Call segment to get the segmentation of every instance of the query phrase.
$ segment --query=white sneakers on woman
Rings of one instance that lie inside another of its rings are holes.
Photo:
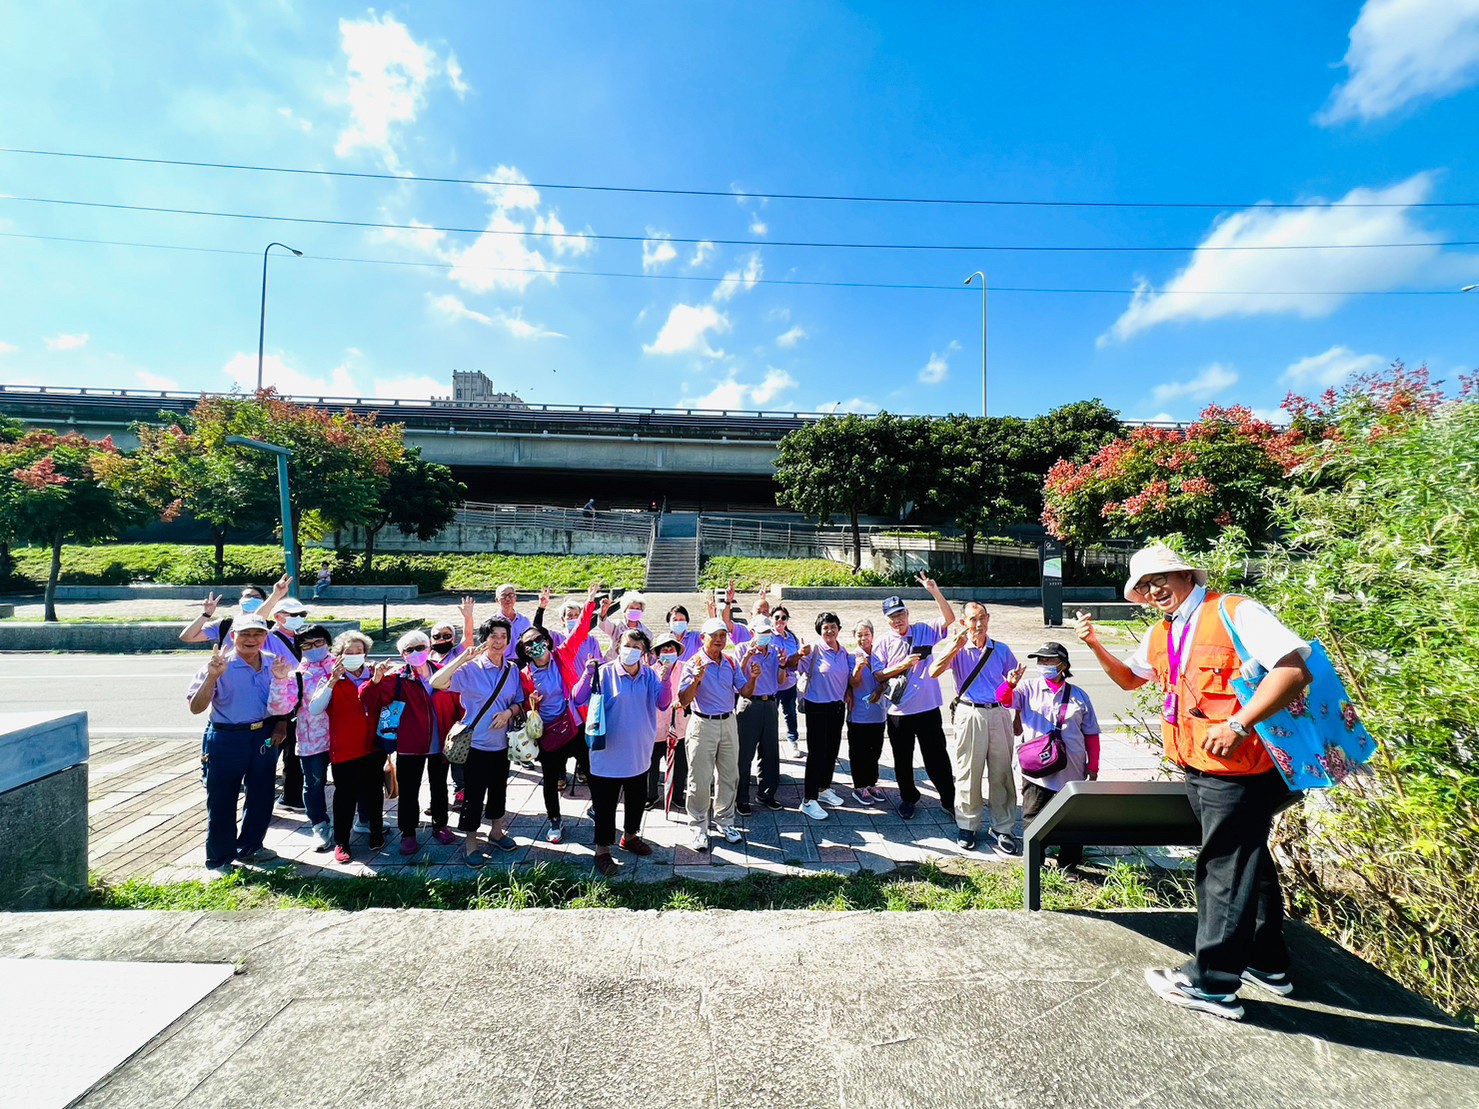
[[[830,787],[820,793],[818,799],[823,804],[834,807],[841,807],[844,803],[844,799]]]
[[[819,821],[828,819],[828,815],[816,799],[811,799],[804,802],[800,807],[801,812],[814,820]]]

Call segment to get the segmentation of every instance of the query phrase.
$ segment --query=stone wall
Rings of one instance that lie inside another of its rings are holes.
[[[36,910],[75,904],[86,898],[88,886],[88,737],[86,713],[0,713],[0,911]]]

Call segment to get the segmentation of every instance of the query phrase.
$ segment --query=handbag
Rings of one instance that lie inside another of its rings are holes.
[[[1314,639],[1306,663],[1312,682],[1289,705],[1254,728],[1291,791],[1333,787],[1370,760],[1375,751],[1375,742],[1359,718],[1350,697],[1322,644]],[[1227,611],[1225,597],[1219,601],[1218,612],[1243,666],[1229,682],[1241,704],[1248,704],[1267,671],[1248,654]]]
[[[1021,770],[1024,775],[1039,778],[1048,777],[1066,768],[1069,762],[1067,747],[1062,735],[1062,729],[1066,721],[1067,709],[1072,687],[1065,682],[1063,690],[1057,726],[1042,736],[1026,742],[1020,746],[1018,754]]]
[[[398,672],[396,676],[396,686],[392,701],[381,710],[377,724],[376,735],[381,750],[388,754],[394,754],[398,744],[398,729],[407,704],[400,698],[401,676]]]
[[[585,731],[586,742],[590,750],[605,750],[606,730],[604,696],[599,683],[601,671],[598,667],[591,679],[595,689],[590,698]]]
[[[568,706],[555,720],[543,722],[539,743],[542,750],[548,752],[556,751],[568,744],[576,737],[579,728]],[[530,714],[531,718],[538,717],[537,710]]]
[[[490,696],[469,723],[465,717],[457,722],[448,732],[444,747],[444,753],[448,762],[460,765],[466,763],[470,753],[473,734],[478,724],[497,698],[508,678],[510,666],[505,663],[499,680]]]

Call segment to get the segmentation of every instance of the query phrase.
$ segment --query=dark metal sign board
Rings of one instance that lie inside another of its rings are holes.
[[[1041,870],[1047,846],[1200,846],[1201,827],[1193,812],[1183,782],[1078,782],[1069,783],[1039,815],[1024,837],[1023,855],[1026,868],[1026,908],[1033,911],[1041,908]]]

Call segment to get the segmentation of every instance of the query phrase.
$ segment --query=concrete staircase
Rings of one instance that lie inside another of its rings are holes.
[[[644,591],[663,593],[692,593],[698,590],[697,563],[699,541],[697,537],[659,537],[653,542],[646,567]]]

